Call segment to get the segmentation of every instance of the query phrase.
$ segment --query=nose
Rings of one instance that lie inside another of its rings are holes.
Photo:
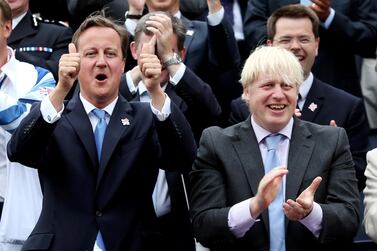
[[[273,91],[273,97],[277,99],[283,98],[284,96],[283,88],[279,85],[275,85],[275,87]]]
[[[106,58],[104,53],[99,53],[97,58],[96,65],[97,66],[106,66]]]
[[[291,50],[297,50],[301,48],[301,45],[299,41],[295,38],[291,40],[290,47]]]

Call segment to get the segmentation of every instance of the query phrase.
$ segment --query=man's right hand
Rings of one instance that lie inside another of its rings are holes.
[[[262,211],[266,209],[271,203],[275,198],[281,186],[282,179],[288,172],[286,165],[281,167],[275,168],[266,174],[262,179],[259,184],[257,194],[250,201],[250,212],[253,218],[256,219]]]
[[[128,13],[134,15],[142,15],[144,9],[145,1],[146,0],[128,0],[128,4],[129,8]]]
[[[53,92],[49,96],[51,102],[57,111],[60,111],[62,109],[64,100],[67,94],[68,94],[77,78],[80,70],[80,54],[78,53],[74,44],[70,42],[68,50],[70,53],[62,55],[59,61],[59,66],[58,75],[59,77],[57,85]]]

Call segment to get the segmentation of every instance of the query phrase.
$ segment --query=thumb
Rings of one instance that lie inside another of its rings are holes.
[[[312,182],[310,186],[307,189],[307,191],[311,192],[312,194],[316,194],[315,193],[319,186],[322,180],[323,179],[319,176],[317,176]]]
[[[151,39],[148,43],[144,43],[142,46],[141,53],[152,54],[156,53],[155,52],[154,49],[155,51],[156,39],[157,39],[155,35],[153,35]]]
[[[77,53],[77,51],[75,45],[73,43],[69,43],[68,48],[69,53]]]

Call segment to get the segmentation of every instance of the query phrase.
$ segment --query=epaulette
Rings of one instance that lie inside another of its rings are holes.
[[[33,14],[33,25],[34,27],[38,27],[39,25],[39,23],[46,23],[53,24],[61,26],[68,27],[68,24],[62,21],[51,20],[47,19],[43,19],[39,16],[35,14]]]

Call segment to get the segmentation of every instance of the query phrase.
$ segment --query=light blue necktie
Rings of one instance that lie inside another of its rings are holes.
[[[285,220],[285,216],[282,207],[284,201],[283,186],[283,182],[276,197],[268,207],[269,218],[270,240],[270,251],[285,251],[285,228],[284,224]],[[271,134],[265,138],[265,142],[267,149],[267,153],[265,167],[265,173],[267,173],[273,169],[281,164],[277,155],[276,150],[279,142],[282,137],[282,134]]]
[[[106,112],[103,110],[98,109],[94,109],[93,111],[92,109],[93,114],[98,118],[98,120],[94,133],[97,151],[99,161],[101,158],[102,146],[105,133],[107,125],[106,120]],[[97,246],[104,251],[106,251],[102,237],[102,236],[99,230],[96,238]]]

